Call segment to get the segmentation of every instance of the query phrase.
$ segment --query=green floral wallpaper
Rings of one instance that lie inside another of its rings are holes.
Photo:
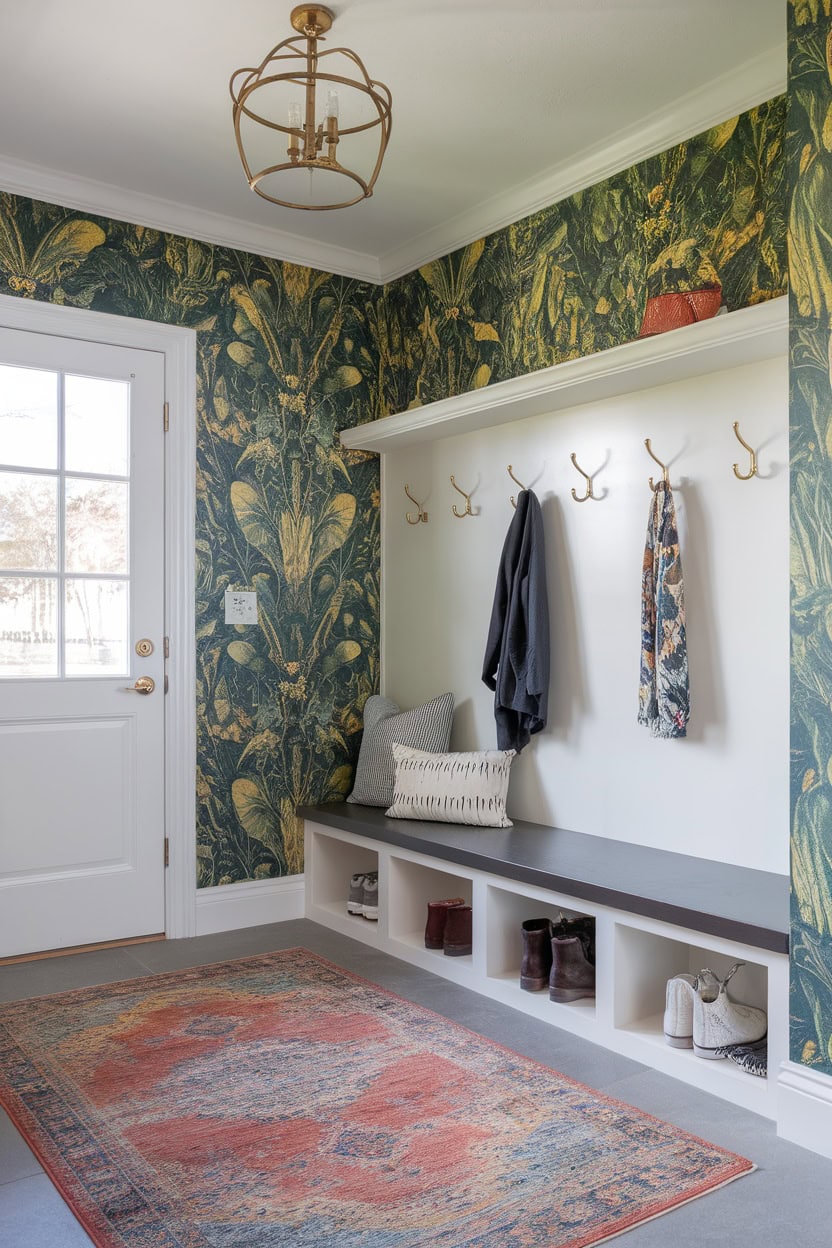
[[[785,96],[771,101],[406,276],[386,287],[383,335],[378,340],[381,402],[389,414],[626,342],[638,336],[648,295],[720,284],[729,310],[784,294],[787,286],[786,227]]]
[[[201,887],[302,871],[303,849],[296,804],[342,797],[350,787],[365,698],[378,687],[379,580],[378,473],[375,458],[339,449],[338,429],[621,343],[638,335],[648,294],[720,283],[729,309],[784,293],[786,282],[785,98],[778,98],[382,288],[24,199],[0,194],[0,291],[192,327],[198,338],[197,524],[198,877]],[[220,621],[224,589],[253,585],[259,590],[261,628],[228,628]]]
[[[379,493],[376,457],[340,451],[337,431],[377,414],[377,287],[104,219],[90,219],[53,206],[0,194],[0,290],[26,297],[192,327],[198,340],[197,541],[198,882],[202,886],[300,872],[303,865],[302,831],[295,804],[342,797],[350,787],[364,700],[377,686],[378,658]],[[225,626],[222,620],[223,594],[227,586],[257,586],[262,628]]]
[[[789,83],[788,162],[792,192],[789,231],[791,276],[790,378],[792,541],[791,553],[792,615],[792,910],[791,1059],[832,1074],[832,717],[832,472],[832,385],[829,378],[832,355],[832,35],[831,0],[789,0]]]

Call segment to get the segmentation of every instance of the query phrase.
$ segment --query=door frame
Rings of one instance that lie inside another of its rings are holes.
[[[165,876],[165,934],[169,939],[196,935],[196,828],[195,551],[196,393],[196,331],[175,326],[0,294],[0,325],[8,328],[158,352],[165,356],[165,397],[170,416],[165,442],[165,633],[171,650],[166,665],[170,688],[165,698],[165,820],[170,860]]]

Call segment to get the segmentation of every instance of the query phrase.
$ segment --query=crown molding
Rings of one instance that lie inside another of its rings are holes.
[[[151,196],[102,182],[18,161],[0,154],[0,188],[22,196],[214,244],[303,265],[376,284],[388,282],[598,182],[785,91],[786,85],[785,46],[778,46],[680,98],[672,107],[655,113],[586,152],[578,161],[566,161],[536,177],[488,200],[380,256],[318,242],[285,231],[257,225],[192,206]]]
[[[257,225],[189,205],[163,199],[95,180],[22,162],[0,154],[0,189],[25,197],[213,244],[286,261],[378,284],[382,281],[377,257],[309,239],[287,232]]]
[[[654,113],[589,150],[579,159],[564,162],[536,177],[486,201],[379,257],[382,282],[389,282],[599,182],[786,91],[787,80],[786,49],[781,44],[680,98],[670,107]]]

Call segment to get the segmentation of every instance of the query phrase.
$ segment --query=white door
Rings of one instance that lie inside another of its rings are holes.
[[[0,957],[161,932],[164,926],[164,356],[160,353],[0,328]]]

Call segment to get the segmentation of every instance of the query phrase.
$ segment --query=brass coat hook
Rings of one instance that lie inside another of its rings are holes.
[[[428,523],[428,514],[410,492],[408,484],[405,482],[404,489],[407,496],[417,507],[417,515],[414,519],[409,511],[406,514],[406,520],[411,525],[415,525],[421,522]]]
[[[739,467],[737,463],[733,463],[733,471],[736,477],[740,480],[749,480],[756,475],[758,476],[757,456],[755,450],[744,440],[739,431],[738,421],[733,421],[733,430],[739,442],[750,453],[750,469],[748,473],[744,474],[739,471]]]
[[[475,514],[471,508],[470,495],[463,490],[459,486],[456,482],[454,474],[450,474],[450,481],[452,485],[466,500],[465,511],[459,511],[454,503],[452,506],[452,513],[458,518],[463,518],[466,516],[474,516]]]
[[[584,471],[577,462],[575,453],[573,452],[570,457],[574,467],[587,480],[587,487],[584,495],[578,496],[573,486],[571,493],[574,500],[578,502],[582,502],[591,499],[598,501],[593,492],[593,477]]]
[[[662,480],[659,484],[663,484],[669,487],[670,485],[668,473],[668,467],[656,456],[652,450],[650,438],[645,438],[644,442],[648,453],[655,462],[662,468],[663,474]],[[651,490],[655,492],[659,487],[654,483],[652,475],[649,479],[649,486]]]
[[[514,482],[519,486],[521,490],[525,491],[528,488],[520,482],[513,472],[511,463],[507,467],[508,473]],[[511,505],[516,509],[516,501],[513,495],[510,498]]]

